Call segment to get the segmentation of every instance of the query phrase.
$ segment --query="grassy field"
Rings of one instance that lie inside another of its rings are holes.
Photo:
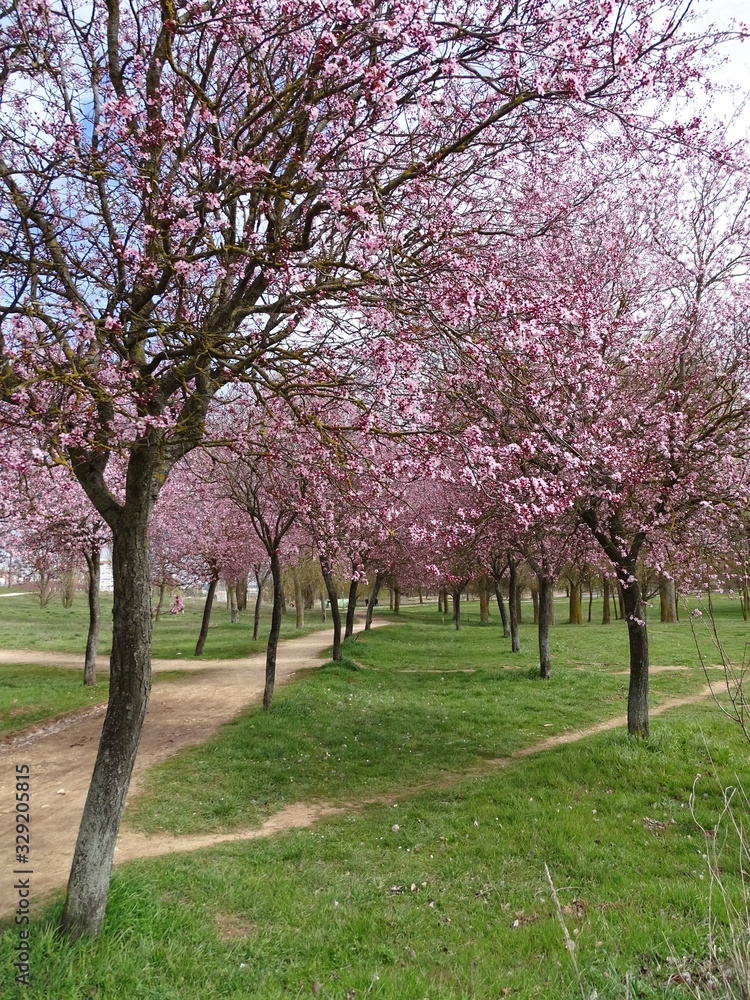
[[[185,750],[151,772],[151,779],[127,813],[129,823],[148,830],[190,831],[240,828],[293,801],[339,803],[341,814],[310,829],[127,865],[115,872],[103,938],[68,947],[54,935],[60,902],[40,914],[32,928],[32,986],[16,989],[10,978],[14,932],[0,939],[0,997],[177,999],[326,997],[330,1000],[455,1000],[511,997],[568,1000],[582,996],[545,878],[548,863],[575,948],[586,997],[615,998],[629,998],[687,997],[686,989],[668,982],[679,966],[700,983],[705,975],[708,885],[704,838],[687,805],[697,773],[697,816],[710,829],[721,811],[721,785],[750,779],[750,748],[711,702],[670,711],[653,722],[650,740],[635,742],[621,729],[513,760],[508,755],[543,738],[625,713],[627,642],[623,625],[553,628],[553,680],[537,680],[533,626],[523,625],[521,654],[510,654],[497,626],[479,627],[476,606],[468,605],[468,621],[458,634],[428,606],[404,607],[400,623],[345,643],[346,665],[324,666],[279,689],[271,715],[252,708],[203,746]],[[651,626],[652,662],[685,668],[652,676],[652,703],[703,687],[687,621],[675,626]],[[717,622],[732,656],[740,660],[750,630],[729,601],[717,602]],[[730,838],[723,849],[722,874],[731,892],[739,891],[737,856]]]
[[[79,653],[84,656],[88,625],[88,608],[86,595],[78,591],[72,609],[64,609],[59,599],[55,596],[44,610],[39,609],[38,599],[32,592],[20,597],[0,597],[0,649],[17,649]],[[257,642],[252,641],[253,621],[252,609],[241,613],[239,623],[232,625],[225,602],[215,602],[203,658],[233,658],[245,656],[265,648],[270,624],[270,607],[267,603],[262,607],[260,636]],[[164,613],[154,625],[153,654],[155,658],[173,658],[179,655],[192,659],[200,628],[204,603],[197,599],[185,598],[185,613],[175,616]],[[308,612],[304,630],[297,630],[295,614],[291,609],[282,619],[282,637],[305,634],[323,627],[319,608]],[[99,651],[100,655],[110,655],[112,595],[104,592],[101,596],[102,624]]]
[[[80,654],[81,671],[45,666],[0,664],[0,733],[7,734],[32,723],[92,704],[106,701],[108,693],[108,675],[100,676],[94,688],[85,688],[82,683],[82,668],[88,625],[88,609],[84,593],[77,594],[72,608],[65,610],[58,599],[53,599],[46,609],[40,610],[37,597],[31,593],[22,596],[0,598],[0,649]],[[202,659],[244,657],[264,650],[270,625],[270,607],[262,608],[259,641],[252,642],[253,615],[241,612],[239,624],[231,625],[226,607],[216,603],[213,610],[209,634]],[[202,601],[186,599],[184,616],[163,615],[154,626],[154,656],[158,658],[182,658],[192,661],[202,616]],[[282,639],[302,635],[323,627],[318,610],[309,615],[305,630],[296,630],[294,613],[287,614],[282,621]],[[106,657],[111,649],[111,634],[105,626],[111,618],[111,594],[102,594],[102,632],[99,654]],[[180,678],[180,672],[155,673],[154,683]]]
[[[84,687],[82,683],[82,671],[44,666],[1,664],[0,669],[0,734],[6,735],[39,721],[51,718],[65,712],[106,701],[108,696],[108,677],[99,678],[93,687]],[[178,671],[166,671],[154,675],[153,682],[157,684],[170,680],[179,680],[185,673]]]

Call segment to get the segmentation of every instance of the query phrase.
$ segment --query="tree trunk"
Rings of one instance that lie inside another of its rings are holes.
[[[112,649],[110,660],[109,699],[95,763],[78,834],[60,930],[74,940],[82,935],[97,936],[101,932],[109,887],[115,844],[147,708],[151,684],[151,649],[152,631],[148,525],[152,502],[148,483],[140,481],[133,487],[140,495],[126,501],[113,526],[112,565],[114,588]],[[135,478],[132,459],[127,479]],[[150,478],[150,470],[145,470],[140,479]]]
[[[573,624],[578,625],[582,624],[581,591],[581,584],[577,582],[571,582],[569,594],[569,624]]]
[[[255,603],[254,616],[253,641],[257,641],[259,633],[260,615],[262,600],[262,591],[263,581],[259,571],[254,571],[257,587],[257,594]]]
[[[610,624],[611,619],[610,616],[610,595],[611,591],[609,578],[605,576],[603,579],[603,611],[602,624]]]
[[[460,630],[461,626],[460,591],[453,590],[452,594],[453,606],[453,615],[456,631]]]
[[[282,617],[283,595],[282,573],[279,557],[275,550],[270,554],[273,589],[273,603],[271,625],[266,654],[266,661],[265,682],[263,700],[263,708],[267,711],[271,710],[275,680],[276,657]]]
[[[238,611],[242,612],[247,609],[248,574],[244,573],[237,581],[236,588],[236,595]]]
[[[624,618],[626,614],[626,607],[624,598],[623,587],[620,582],[618,585],[619,609],[619,615],[620,619]]]
[[[553,581],[546,577],[539,577],[539,605],[538,632],[540,663],[540,676],[544,679],[549,679],[551,675],[551,657],[549,632],[552,619],[553,599]]]
[[[154,621],[158,621],[162,610],[164,598],[166,590],[166,584],[163,580],[159,586],[159,597],[157,606],[154,613]]]
[[[358,584],[358,580],[352,580],[350,583],[348,598],[344,639],[348,638],[353,635],[354,619],[356,608],[356,603]]]
[[[588,607],[588,623],[591,623],[592,619],[593,590],[591,578],[589,576],[588,585],[589,598]]]
[[[628,699],[628,729],[631,735],[649,737],[648,693],[649,669],[648,638],[639,583],[635,580],[625,588],[621,584],[627,619],[630,653],[630,675]]]
[[[742,604],[743,620],[748,621],[748,614],[750,610],[750,592],[749,594],[747,583],[743,581],[742,588]]]
[[[382,575],[377,571],[374,583],[373,589],[367,604],[365,627],[366,631],[371,629],[372,619],[374,608],[377,602],[378,594],[382,581]]]
[[[75,589],[75,571],[72,567],[68,567],[61,573],[60,580],[61,603],[66,610],[70,609],[73,604]]]
[[[341,642],[341,618],[338,603],[338,594],[331,573],[328,569],[324,569],[321,563],[321,570],[331,606],[331,615],[333,622],[333,652],[332,657],[333,661],[338,662],[342,661]]]
[[[513,556],[509,556],[509,589],[508,602],[510,614],[510,628],[512,652],[520,652],[520,647],[518,629],[519,616],[518,615],[519,602],[518,597],[516,563]]]
[[[294,586],[296,618],[296,628],[300,629],[304,628],[304,600],[301,583],[299,575],[298,569],[295,565],[292,569],[293,582]]]
[[[239,610],[236,595],[237,586],[235,582],[229,583],[227,580],[227,590],[230,608],[230,621],[233,625],[239,622]]]
[[[533,624],[539,624],[539,591],[538,587],[533,587],[532,585],[531,590],[533,609]]]
[[[394,603],[393,610],[395,615],[400,615],[400,600],[401,594],[400,589],[397,585],[394,589]]]
[[[322,622],[324,623],[327,621],[326,604],[325,594],[322,591],[320,595],[320,599],[322,618]]]
[[[659,578],[660,616],[661,622],[672,623],[676,622],[675,609],[674,582],[670,579],[662,575]]]
[[[500,582],[496,579],[494,581],[495,593],[503,627],[503,637],[506,638],[510,636],[508,617],[503,596]]]
[[[445,611],[443,601],[443,591],[440,587],[438,590],[438,613],[442,615]]]
[[[394,605],[394,601],[393,588],[389,586],[389,609],[392,613]]]
[[[675,619],[675,622],[679,622],[679,609],[678,594],[676,586],[674,588]]]
[[[83,682],[85,686],[94,686],[96,681],[96,662],[101,618],[100,609],[100,551],[99,547],[93,547],[91,551],[84,552],[89,574],[88,591],[89,615],[89,625],[85,657]]]
[[[215,570],[210,581],[204,608],[201,628],[195,651],[195,656],[202,655],[205,644],[207,638],[213,601],[218,583],[218,572]]]
[[[421,605],[424,603],[422,589],[420,586],[418,590],[419,600],[419,604]]]
[[[485,625],[490,624],[489,609],[489,596],[487,588],[483,583],[479,588],[480,616],[480,624]]]
[[[40,609],[45,609],[50,601],[53,591],[50,572],[44,571],[39,573],[38,585]]]

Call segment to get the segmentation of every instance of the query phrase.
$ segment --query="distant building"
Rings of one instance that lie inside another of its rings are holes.
[[[99,588],[100,592],[112,592],[114,588],[113,584],[112,561],[111,550],[109,546],[104,546],[101,551],[100,574],[100,584]]]

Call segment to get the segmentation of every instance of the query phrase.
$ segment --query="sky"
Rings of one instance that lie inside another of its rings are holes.
[[[750,39],[744,42],[734,41],[724,44],[723,49],[728,61],[721,71],[712,74],[713,82],[717,88],[712,103],[717,113],[725,118],[730,117],[742,99],[750,94]],[[720,29],[727,29],[733,19],[738,22],[743,21],[750,26],[750,0],[694,0],[693,9],[697,17],[697,24],[707,24],[713,21]],[[750,99],[740,114],[733,133],[737,138],[750,134]],[[730,85],[739,86],[739,93],[733,95],[721,92]]]

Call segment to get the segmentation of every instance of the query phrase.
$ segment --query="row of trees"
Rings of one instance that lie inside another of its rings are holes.
[[[731,553],[730,529],[744,546],[742,518],[748,361],[745,323],[746,180],[743,155],[689,113],[674,121],[677,98],[699,91],[720,35],[692,29],[688,3],[635,0],[621,5],[523,0],[515,4],[301,0],[67,5],[37,0],[9,6],[3,17],[0,80],[0,412],[3,473],[25,484],[3,492],[8,506],[41,496],[30,482],[39,464],[67,471],[87,499],[86,514],[111,535],[114,606],[109,702],[70,877],[62,928],[73,937],[101,930],[115,842],[150,692],[152,561],[169,558],[168,532],[177,532],[206,580],[234,574],[242,545],[258,546],[277,593],[284,547],[313,547],[329,594],[339,564],[353,581],[373,572],[375,590],[397,562],[402,586],[428,572],[456,598],[479,566],[496,577],[504,564],[513,588],[520,555],[538,578],[541,668],[547,669],[551,585],[566,565],[599,560],[622,587],[631,650],[630,731],[648,733],[648,650],[638,566],[694,568],[689,551]],[[273,657],[280,611],[275,599],[269,665]]]

